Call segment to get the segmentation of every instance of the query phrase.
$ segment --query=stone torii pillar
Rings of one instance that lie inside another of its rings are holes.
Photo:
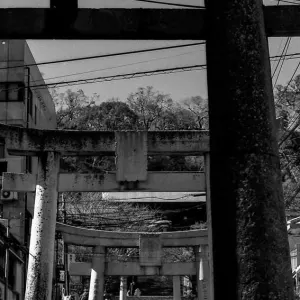
[[[40,155],[38,159],[38,168],[34,212],[34,217],[32,221],[29,255],[27,279],[25,297],[26,300],[51,300],[53,274],[55,233],[57,206],[57,192],[59,165],[60,154],[53,152],[45,152]]]
[[[173,276],[173,300],[181,300],[181,291],[180,276]]]
[[[101,246],[98,246],[94,247],[94,255],[92,261],[92,266],[90,283],[89,296],[89,300],[103,300],[104,290],[104,286],[105,258],[105,247]]]
[[[120,285],[119,300],[126,300],[127,296],[127,276],[121,276],[120,279]]]
[[[197,268],[196,267],[197,273],[197,288],[198,300],[213,300],[210,293],[211,289],[210,268],[209,261],[209,257],[208,246],[206,245],[202,245],[199,247],[195,247],[195,253]]]
[[[231,299],[262,299],[285,300],[293,299],[293,288],[288,239],[286,226],[279,157],[274,103],[272,87],[268,42],[265,31],[262,0],[206,0],[207,42],[206,48],[207,60],[207,74],[209,105],[210,145],[211,218],[214,283],[214,300]]]

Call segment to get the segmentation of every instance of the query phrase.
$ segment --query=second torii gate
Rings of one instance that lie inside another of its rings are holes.
[[[104,276],[121,276],[120,289],[120,300],[126,300],[126,283],[123,276],[164,275],[173,276],[173,300],[181,300],[180,281],[180,275],[196,275],[198,296],[197,300],[211,300],[210,290],[211,280],[209,271],[210,265],[208,251],[208,239],[207,230],[196,230],[177,232],[145,233],[129,232],[117,232],[79,228],[59,223],[57,223],[57,229],[61,234],[66,244],[93,246],[93,258],[91,263],[83,263],[79,262],[70,264],[70,275],[91,276],[90,287],[90,300],[97,300],[104,292]],[[191,262],[164,263],[161,258],[163,248],[170,247],[187,247],[194,247],[195,261]],[[124,262],[118,261],[106,261],[105,256],[107,247],[120,248],[139,248],[139,259]]]
[[[0,125],[0,136],[4,138],[9,155],[33,155],[38,156],[38,175],[25,174],[4,173],[2,187],[4,191],[35,192],[35,203],[31,234],[26,293],[26,300],[51,299],[55,232],[56,226],[57,198],[58,192],[72,191],[85,192],[92,191],[97,192],[108,191],[141,190],[145,191],[206,192],[209,196],[208,189],[209,168],[204,172],[147,172],[147,155],[164,154],[197,155],[206,155],[206,165],[208,160],[208,131],[202,131],[125,132],[69,131],[27,129],[12,126]],[[59,163],[61,155],[102,155],[116,155],[116,173],[108,174],[104,173],[96,174],[59,174]],[[89,300],[102,300],[104,293],[95,293]],[[212,278],[212,267],[208,277]],[[212,296],[212,284],[210,284],[210,293]]]

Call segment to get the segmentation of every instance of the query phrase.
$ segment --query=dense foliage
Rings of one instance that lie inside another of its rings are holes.
[[[283,189],[286,208],[299,210],[300,206],[299,200],[297,197],[300,191],[300,184],[299,180],[300,172],[300,135],[299,131],[300,119],[300,75],[299,75],[286,86],[278,85],[275,91],[275,103],[277,118],[280,119],[278,130],[279,150],[282,174]]]

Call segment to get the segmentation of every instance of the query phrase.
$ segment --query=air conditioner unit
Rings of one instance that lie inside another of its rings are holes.
[[[0,200],[5,201],[9,201],[16,200],[18,199],[18,195],[17,192],[5,191],[1,190],[0,199]]]

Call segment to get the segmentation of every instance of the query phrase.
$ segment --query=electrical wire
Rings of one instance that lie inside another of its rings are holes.
[[[100,83],[101,82],[107,81],[124,80],[138,78],[147,76],[160,75],[182,72],[190,71],[201,70],[205,68],[205,65],[194,65],[190,66],[187,66],[171,68],[163,69],[159,69],[151,71],[147,71],[131,73],[123,74],[108,76],[100,77],[89,79],[75,80],[63,82],[45,84],[32,86],[33,90],[37,88],[44,87],[57,87],[72,86],[84,84]]]
[[[112,69],[120,67],[132,65],[141,63],[146,62],[163,59],[171,57],[174,57],[184,55],[188,53],[195,53],[194,50],[193,52],[189,52],[172,56],[162,57],[164,58],[159,58],[151,60],[140,61],[138,62],[128,64],[120,65],[113,67],[111,67],[100,69],[89,71],[84,72],[80,72],[69,74],[58,76],[42,79],[44,80],[48,80],[53,79],[66,77],[84,74],[100,71],[105,70]],[[284,56],[285,60],[296,59],[300,58],[300,52],[296,52],[298,53],[291,53],[283,55],[282,54],[280,55],[270,56],[270,59],[274,61],[277,60],[279,60],[280,61]],[[207,66],[206,64],[202,64],[203,68],[206,68]],[[0,70],[3,69],[7,69],[6,67],[4,68],[0,68]],[[42,80],[37,80],[34,82],[38,82]]]
[[[132,63],[120,65],[99,69],[89,71],[73,73],[69,74],[52,77],[46,78],[39,80],[35,80],[34,83],[42,81],[45,81],[53,79],[62,78],[79,75],[92,73],[107,70],[109,70],[122,67],[135,65],[159,60],[167,59],[171,58],[185,55],[189,54],[196,53],[196,51],[190,51],[192,52],[187,52],[170,56],[170,55],[159,58],[156,58],[148,60],[140,61]]]
[[[284,64],[285,58],[285,57],[284,55],[281,61],[281,65],[279,69],[279,73],[278,71],[277,76],[274,83],[273,90],[276,87],[278,79],[280,75],[282,68]],[[285,55],[287,52],[291,41],[291,37],[288,37],[286,44]],[[279,61],[280,63],[280,60]]]
[[[279,60],[284,56],[285,58],[285,60],[296,59],[300,58],[299,55],[300,57],[300,52],[296,52],[294,53],[290,53],[283,55],[280,55],[270,56],[270,60],[275,61],[273,60],[278,60],[279,58]]]
[[[54,87],[73,86],[77,85],[86,84],[97,83],[107,81],[122,80],[142,77],[147,76],[167,74],[175,73],[180,72],[199,70],[203,69],[204,65],[189,65],[191,66],[173,67],[175,68],[158,69],[150,71],[145,71],[132,73],[120,74],[108,76],[99,77],[87,79],[83,79],[67,81],[57,82],[45,84],[31,85],[31,89],[33,90],[41,88],[50,87]],[[4,89],[0,90],[0,92],[7,91],[17,91],[23,88],[16,88]]]
[[[275,75],[279,65],[281,64],[280,68],[279,69],[279,73],[278,71],[277,77],[274,84],[273,89],[276,86],[277,82],[278,79],[282,69],[284,63],[285,57],[284,55],[287,53],[289,45],[290,45],[291,38],[289,37],[288,37],[285,44],[279,60],[278,61],[275,69],[272,75],[272,80]]]
[[[1,67],[0,70],[1,70],[24,67],[36,66],[53,64],[78,61],[94,59],[112,57],[126,55],[143,53],[157,51],[173,49],[187,47],[200,45],[204,45],[206,43],[204,42],[198,42],[196,43],[192,43],[180,45],[168,46],[161,47],[151,48],[136,50],[127,51],[115,53],[104,54],[100,55],[88,56],[74,58],[57,60],[48,61],[44,62],[28,64],[22,65],[5,67]]]
[[[135,0],[133,1],[139,2],[143,2],[155,4],[159,4],[175,6],[189,8],[194,8],[205,9],[205,6],[201,6],[185,4],[181,4],[175,3],[167,2],[152,0]]]
[[[136,50],[124,52],[115,53],[100,55],[90,56],[80,57],[68,59],[56,60],[37,63],[28,64],[15,66],[5,67],[1,67],[0,70],[4,70],[14,68],[26,67],[43,65],[60,63],[77,61],[84,60],[94,59],[99,58],[103,58],[123,55],[134,54],[155,51],[173,49],[177,48],[193,46],[199,45],[203,45],[206,43],[204,42],[199,42],[197,43],[193,43],[181,45],[169,46],[155,48]],[[283,56],[287,59],[291,59],[300,58],[298,57],[293,57],[299,55],[300,55],[300,51],[296,53],[290,53]],[[270,56],[270,59],[273,60],[282,59],[283,55],[277,55],[273,56]],[[68,75],[65,75],[61,77],[65,77]],[[206,67],[206,64],[202,66]],[[51,79],[53,78],[48,78]]]
[[[272,74],[272,79],[274,77],[274,73],[275,74],[278,67],[279,63],[281,59],[281,57],[277,63],[276,67],[273,73]],[[280,48],[281,50],[282,41],[283,43],[283,38],[281,38],[279,48],[278,46],[277,56],[279,53]],[[282,50],[281,56],[284,54]],[[284,47],[285,49],[285,46]]]

